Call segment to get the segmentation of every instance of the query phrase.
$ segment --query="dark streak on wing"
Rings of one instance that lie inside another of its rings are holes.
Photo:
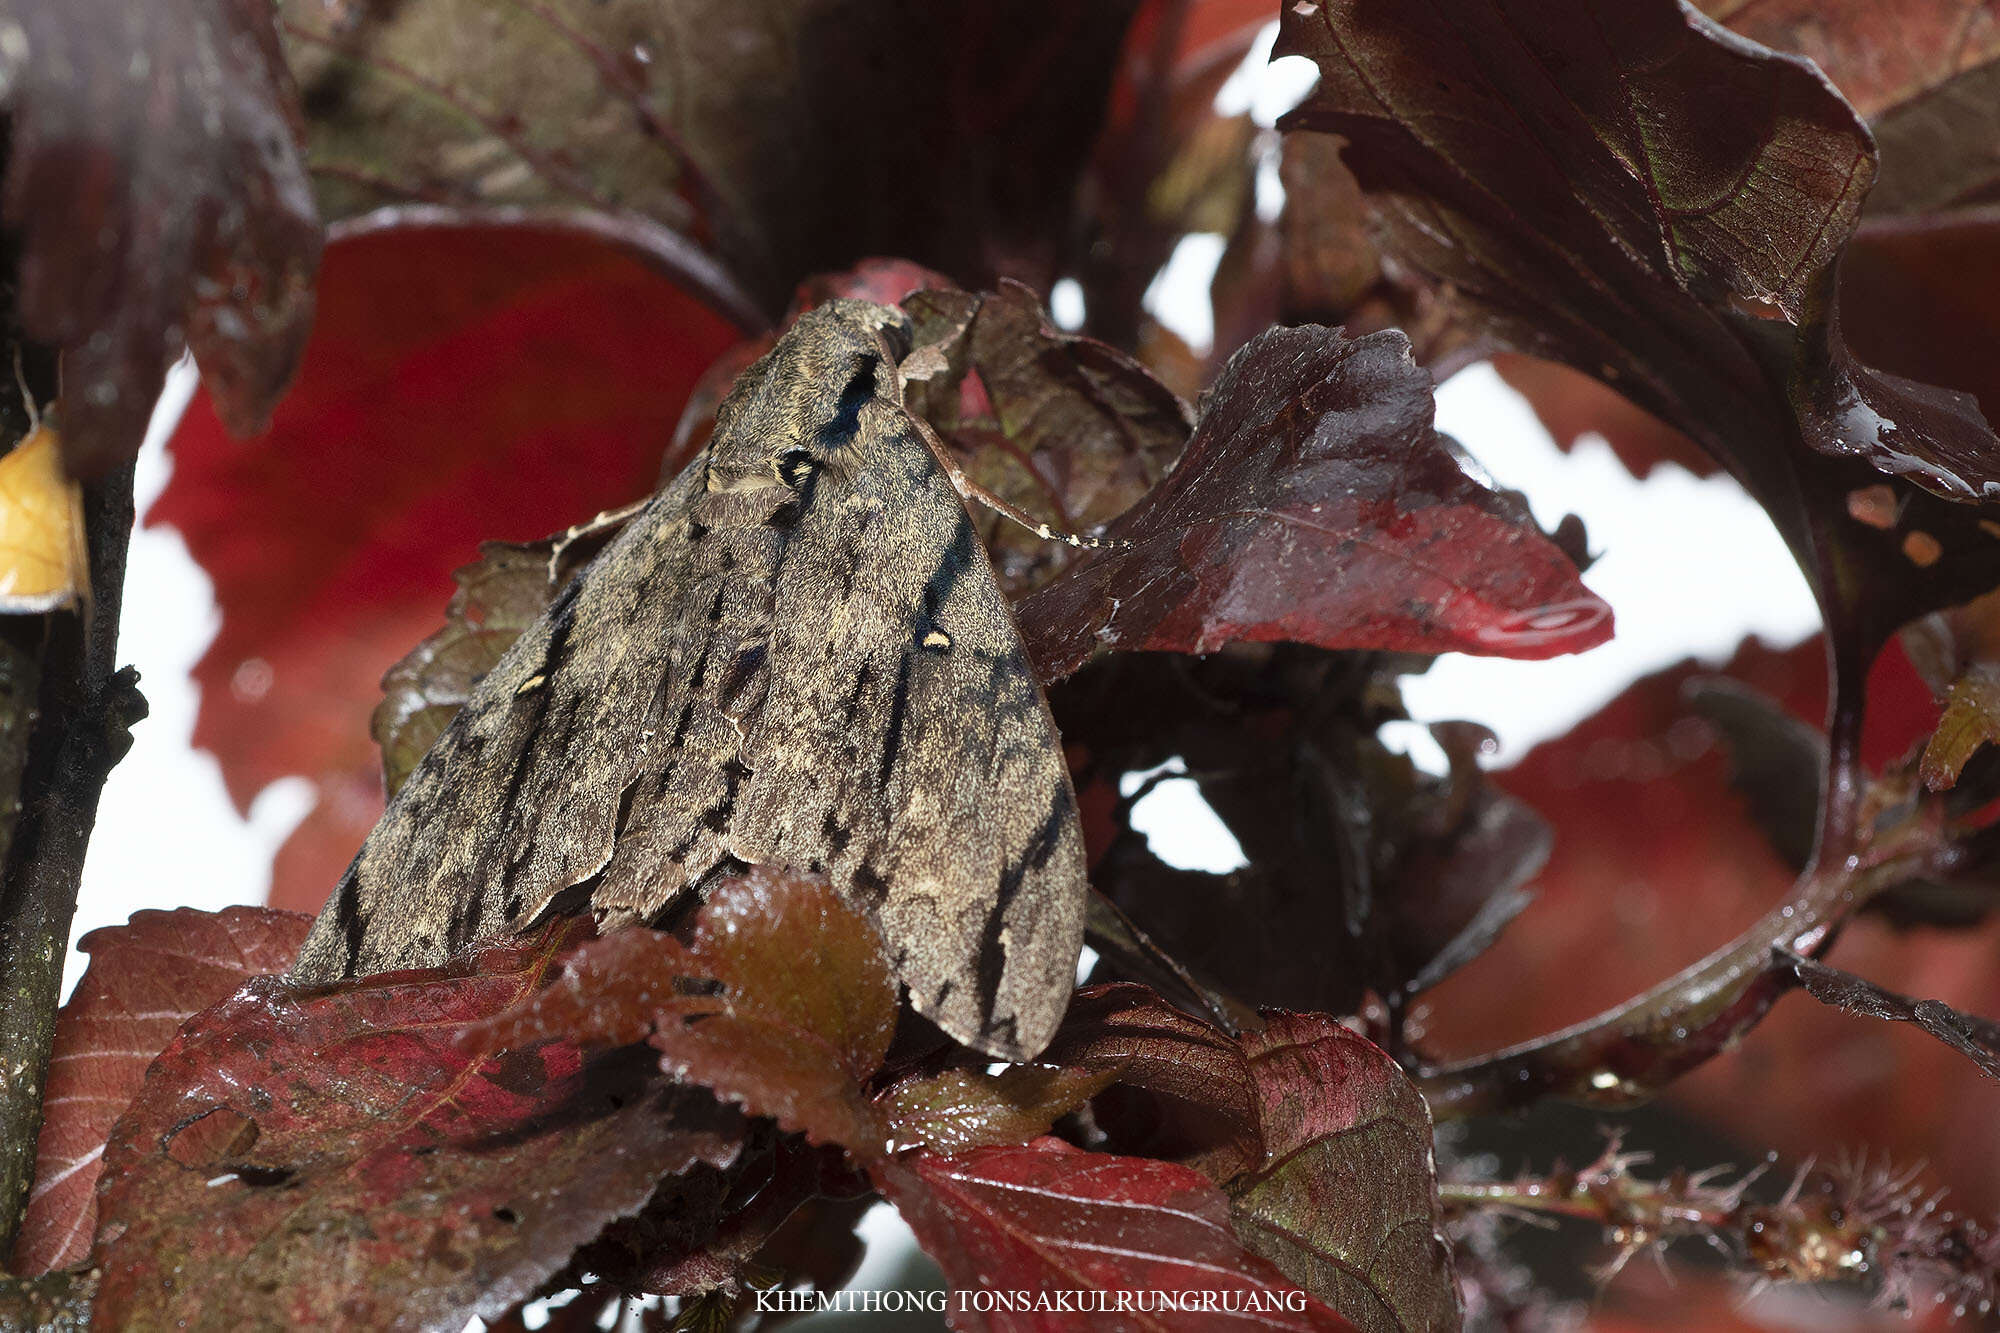
[[[343,927],[345,958],[345,971],[351,973],[357,964],[365,942],[367,918],[359,904],[359,878],[356,866],[352,863],[334,892],[332,908]]]
[[[1007,923],[1007,911],[1029,872],[1044,869],[1060,845],[1065,828],[1076,816],[1074,801],[1068,782],[1057,782],[1045,818],[1029,842],[1001,874],[995,899],[988,912],[982,937],[977,970],[982,1010],[992,1012],[1005,965],[1005,951],[1000,936]]]
[[[897,757],[901,749],[907,716],[912,660],[911,654],[906,648],[900,658],[880,762],[879,779],[881,785],[886,787],[892,775]]]
[[[935,626],[937,615],[978,555],[973,526],[969,517],[961,508],[953,538],[923,590],[923,621],[918,637]]]

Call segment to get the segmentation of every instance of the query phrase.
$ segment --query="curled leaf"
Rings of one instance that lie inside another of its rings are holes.
[[[1141,986],[1119,985],[1084,989],[1047,1055],[1087,1069],[1114,1064],[1120,1084],[1164,1105],[1142,1107],[1099,1098],[1097,1120],[1117,1148],[1178,1157],[1219,1183],[1231,1201],[1231,1222],[1247,1247],[1273,1262],[1285,1275],[1364,1330],[1455,1329],[1460,1319],[1449,1248],[1442,1237],[1429,1112],[1409,1079],[1388,1055],[1328,1016],[1265,1011],[1263,1028],[1233,1038],[1170,1008]]]
[[[1088,533],[1119,517],[1166,475],[1187,444],[1192,414],[1175,394],[1138,363],[1104,343],[1056,329],[1034,294],[1018,283],[1002,282],[995,293],[981,295],[949,290],[918,291],[903,302],[916,325],[916,343],[935,348],[944,365],[908,390],[908,401],[934,426],[974,482],[1062,532]],[[1018,600],[1076,562],[1077,549],[1044,538],[977,506],[974,515],[1007,592]]]
[[[1267,331],[1238,351],[1205,397],[1194,437],[1171,474],[1109,529],[1119,546],[1096,553],[1021,605],[1023,633],[1045,681],[1073,672],[1100,646],[1207,654],[1232,641],[1292,640],[1327,647],[1433,652],[1449,650],[1532,658],[1581,651],[1610,637],[1610,610],[1578,581],[1576,565],[1515,505],[1468,477],[1434,427],[1431,381],[1410,358],[1408,339],[1392,331],[1349,340],[1335,330],[1312,327]]]
[[[1843,657],[1868,658],[1900,621],[1985,590],[2000,576],[2000,541],[1980,528],[1973,502],[2000,488],[1995,438],[1968,397],[1880,372],[1849,352],[1835,286],[1837,263],[1877,169],[1873,142],[1856,116],[1812,66],[1729,35],[1671,0],[1566,0],[1558,5],[1492,0],[1431,10],[1360,0],[1285,6],[1278,51],[1314,59],[1321,82],[1283,126],[1293,133],[1342,135],[1344,160],[1368,192],[1385,251],[1419,283],[1451,294],[1457,321],[1484,342],[1562,361],[1609,384],[1722,460],[1766,507],[1816,586]],[[1850,518],[1845,497],[1877,483],[1891,488],[1896,520],[1885,529]]]

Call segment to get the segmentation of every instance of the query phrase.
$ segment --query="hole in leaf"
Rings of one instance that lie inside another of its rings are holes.
[[[215,1107],[172,1132],[162,1146],[167,1156],[180,1165],[199,1170],[207,1170],[250,1151],[258,1140],[259,1131],[255,1122],[229,1107]]]
[[[289,1184],[298,1174],[290,1168],[238,1162],[230,1164],[230,1168],[244,1183],[254,1187],[268,1188]]]

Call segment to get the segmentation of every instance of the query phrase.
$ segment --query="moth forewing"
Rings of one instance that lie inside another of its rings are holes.
[[[914,1005],[959,1040],[1016,1059],[1045,1046],[1066,1006],[1082,937],[1085,885],[1082,844],[1062,749],[1008,606],[953,483],[903,408],[891,342],[908,343],[901,313],[860,302],[837,302],[807,314],[731,391],[705,453],[632,519],[491,672],[396,797],[317,921],[293,975],[309,981],[437,961],[474,938],[523,927],[571,889],[606,919],[652,918],[713,874],[754,862],[824,873],[877,919]]]

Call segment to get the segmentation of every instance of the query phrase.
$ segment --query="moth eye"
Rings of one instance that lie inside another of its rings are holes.
[[[779,477],[786,486],[795,489],[801,486],[817,465],[809,452],[803,449],[787,449],[778,456],[776,465]]]
[[[861,410],[875,394],[875,380],[878,358],[873,356],[860,357],[840,394],[829,419],[818,428],[818,445],[826,451],[836,449],[847,443],[858,427]]]

